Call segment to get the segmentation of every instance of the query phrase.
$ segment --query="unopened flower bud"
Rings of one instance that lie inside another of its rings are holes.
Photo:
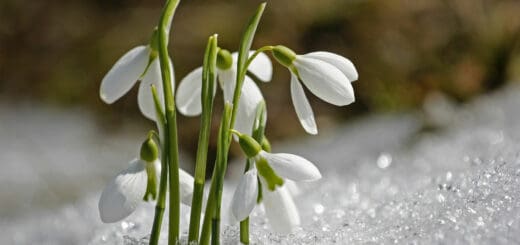
[[[147,138],[143,143],[141,147],[140,154],[140,158],[145,161],[147,162],[151,162],[155,161],[158,157],[159,154],[157,145],[156,144],[154,140],[150,138]]]
[[[227,70],[231,67],[233,63],[233,59],[232,56],[229,51],[228,51],[224,49],[220,49],[217,56],[217,67],[222,70]]]

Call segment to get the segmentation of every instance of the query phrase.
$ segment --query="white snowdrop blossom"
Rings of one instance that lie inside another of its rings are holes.
[[[194,70],[181,80],[176,95],[176,104],[179,112],[187,116],[196,116],[200,114],[202,110],[201,101],[202,79],[202,66]],[[234,128],[241,132],[250,132],[253,125],[257,106],[263,99],[262,92],[250,76],[246,75],[241,92]],[[220,86],[223,91],[224,101],[232,103],[236,84],[236,72],[238,53],[230,54],[232,60],[225,64],[227,62],[217,62],[222,65],[217,66],[217,75]],[[272,64],[269,58],[264,53],[259,53],[251,63],[248,70],[256,76],[260,80],[264,82],[269,82],[272,77]],[[223,52],[219,52],[218,59],[224,59],[222,53]],[[216,93],[216,84],[213,92]],[[253,54],[252,50],[249,55]],[[229,54],[226,50],[225,53]]]
[[[318,132],[313,112],[300,81],[315,95],[324,101],[337,106],[344,106],[353,103],[355,99],[354,91],[351,82],[358,80],[358,74],[356,69],[352,62],[346,58],[333,53],[321,51],[298,55],[291,50],[283,46],[276,46],[273,50],[273,56],[283,65],[289,68],[291,75],[291,96],[296,113],[303,128],[310,134],[317,134]]]
[[[321,178],[321,174],[317,167],[311,162],[304,158],[293,154],[283,153],[271,153],[261,150],[260,146],[251,138],[245,135],[239,135],[239,142],[242,148],[249,158],[254,159],[255,163],[241,178],[236,189],[233,197],[231,206],[234,217],[238,220],[243,220],[248,217],[256,205],[259,191],[258,179],[260,179],[262,186],[262,199],[267,217],[273,230],[280,233],[289,233],[300,224],[300,218],[295,204],[289,191],[284,183],[284,179],[300,182],[301,181],[314,181]]]
[[[148,164],[153,164],[158,179],[160,178],[161,164],[159,158],[152,162],[147,162],[140,159],[134,159],[129,164],[128,168],[122,171],[111,180],[104,189],[101,195],[98,205],[101,220],[105,223],[111,223],[119,221],[130,215],[137,207],[141,202],[146,193],[148,176],[146,169]],[[179,169],[179,177],[181,196],[181,201],[187,205],[191,205],[191,201],[193,190],[193,177],[181,169]]]
[[[156,116],[155,106],[151,89],[152,84],[156,87],[159,98],[162,104],[164,101],[160,62],[150,45],[142,45],[134,48],[127,52],[120,58],[103,78],[100,88],[100,97],[105,103],[110,104],[114,103],[131,89],[138,80],[141,81],[139,86],[138,95],[138,105],[143,115],[151,120],[155,120]],[[174,89],[173,67],[170,60],[170,65],[172,73],[171,82]]]

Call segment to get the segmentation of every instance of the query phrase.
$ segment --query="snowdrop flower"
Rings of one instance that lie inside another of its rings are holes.
[[[179,112],[187,116],[196,116],[200,114],[202,110],[201,101],[202,77],[202,66],[190,72],[180,83],[176,95],[176,102]],[[249,132],[253,125],[257,106],[263,99],[260,89],[250,77],[246,75],[242,89],[236,116],[235,129],[242,132]],[[232,103],[236,82],[236,70],[238,53],[230,54],[228,51],[221,49],[218,54],[217,61],[217,74],[220,86],[223,91],[224,100]],[[260,80],[264,82],[269,82],[272,77],[272,65],[270,59],[264,53],[259,53],[251,63],[248,70],[255,75]],[[250,51],[250,56],[254,53]],[[213,91],[216,92],[216,86]]]
[[[284,179],[289,179],[295,181],[313,181],[321,178],[321,173],[314,164],[304,158],[296,155],[284,153],[270,153],[263,150],[258,142],[246,135],[235,132],[239,137],[239,143],[242,149],[248,157],[254,159],[255,163],[241,178],[233,196],[231,205],[233,214],[237,220],[243,220],[248,217],[256,205],[259,191],[258,177],[262,183],[262,200],[267,217],[273,229],[280,233],[289,233],[300,224],[300,218],[295,204],[289,191],[284,184]]]
[[[328,52],[314,52],[302,55],[298,55],[288,48],[284,46],[274,46],[272,51],[273,55],[279,62],[290,70],[291,74],[291,96],[296,113],[304,129],[311,134],[317,134],[317,128],[313,112],[311,108],[300,81],[315,95],[326,102],[338,106],[344,106],[353,103],[355,99],[353,88],[351,82],[358,80],[358,74],[354,66],[351,61],[339,55]]]
[[[123,55],[114,65],[105,76],[102,81],[100,88],[100,96],[103,101],[108,104],[112,104],[120,98],[130,90],[139,79],[141,81],[139,86],[138,95],[138,105],[143,115],[151,120],[155,120],[156,116],[156,112],[150,85],[154,85],[157,89],[160,102],[164,101],[160,62],[157,56],[157,51],[150,45],[142,45],[134,48]],[[172,88],[174,88],[173,83],[173,67],[170,60],[170,65],[172,72]],[[152,36],[152,44],[154,38]]]
[[[122,171],[111,180],[104,189],[101,195],[98,205],[101,220],[105,223],[111,223],[119,221],[130,215],[137,207],[143,199],[148,200],[151,196],[154,200],[156,195],[157,181],[160,177],[161,167],[161,163],[157,156],[156,150],[146,151],[150,149],[145,149],[145,143],[150,143],[146,141],[141,149],[141,154],[140,158],[130,161],[128,168]],[[181,169],[179,172],[181,192],[181,201],[187,205],[191,205],[192,194],[193,190],[193,177]]]

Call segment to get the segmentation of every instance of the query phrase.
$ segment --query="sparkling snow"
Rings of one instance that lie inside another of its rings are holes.
[[[505,90],[479,99],[459,109],[440,95],[428,101],[424,113],[374,116],[362,119],[331,131],[322,129],[318,137],[308,137],[274,145],[273,151],[299,154],[315,162],[322,172],[324,178],[316,183],[304,183],[295,199],[302,217],[302,227],[288,235],[271,234],[261,206],[256,208],[251,219],[251,240],[253,244],[359,244],[363,243],[406,244],[516,244],[520,242],[520,87],[510,87]],[[8,192],[7,187],[23,193],[42,187],[41,181],[28,176],[17,180],[5,169],[0,174],[2,214],[9,218],[0,219],[0,244],[140,244],[147,241],[154,207],[151,203],[144,204],[132,215],[122,222],[103,225],[98,218],[97,201],[101,189],[82,189],[82,197],[73,202],[64,203],[62,208],[54,210],[38,209],[20,209],[24,215],[8,216],[3,201],[10,196],[21,201],[29,197]],[[66,162],[76,161],[76,156],[93,158],[85,162],[106,161],[118,158],[117,154],[129,155],[126,151],[134,146],[114,148],[120,136],[110,139],[114,156],[107,153],[95,155],[99,148],[87,134],[87,140],[76,137],[57,136],[62,140],[51,147],[63,147]],[[0,128],[0,161],[39,159],[37,155],[24,158],[5,153],[11,144],[6,139],[6,130],[16,126],[2,121]],[[239,164],[233,164],[224,198],[227,204],[243,167]],[[223,227],[222,238],[223,244],[237,244],[239,231],[236,224]],[[60,183],[65,185],[77,175],[93,174],[96,179],[101,175],[94,168],[100,165],[94,163],[90,166],[82,166],[84,174],[75,173],[79,169],[69,169],[68,178]],[[74,132],[77,118],[55,119],[65,127],[56,128],[56,135],[62,130]],[[182,225],[185,229],[189,213],[189,207],[183,207]],[[41,115],[30,115],[28,120],[41,120]],[[110,170],[124,167],[110,162]],[[26,174],[26,170],[17,169],[15,173]],[[29,142],[18,137],[19,144]],[[69,143],[74,149],[66,151]],[[104,180],[111,175],[103,173]],[[47,169],[51,173],[60,169]],[[50,126],[54,121],[44,121]],[[44,141],[50,151],[49,141]],[[104,182],[95,186],[103,186]]]

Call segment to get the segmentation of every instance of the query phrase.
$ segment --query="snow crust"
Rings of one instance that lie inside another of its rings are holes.
[[[510,87],[502,91],[459,107],[442,98],[436,98],[428,102],[423,113],[371,116],[330,131],[321,130],[320,135],[274,145],[273,151],[299,154],[314,162],[322,171],[323,179],[317,182],[301,185],[295,200],[302,218],[302,227],[290,235],[273,234],[270,230],[261,206],[256,208],[251,219],[251,243],[256,244],[483,244],[516,244],[520,242],[520,87]],[[132,215],[125,220],[114,224],[101,224],[96,208],[100,192],[91,192],[73,203],[64,205],[61,209],[34,213],[19,218],[0,221],[0,244],[146,244],[153,216],[154,205],[146,202]],[[224,196],[225,203],[229,202],[234,186],[243,168],[240,161],[232,165]],[[237,244],[239,235],[238,225],[227,223],[223,228],[222,240],[224,244]],[[182,207],[182,228],[185,237],[189,212],[189,207]],[[167,218],[162,233],[166,234]]]

